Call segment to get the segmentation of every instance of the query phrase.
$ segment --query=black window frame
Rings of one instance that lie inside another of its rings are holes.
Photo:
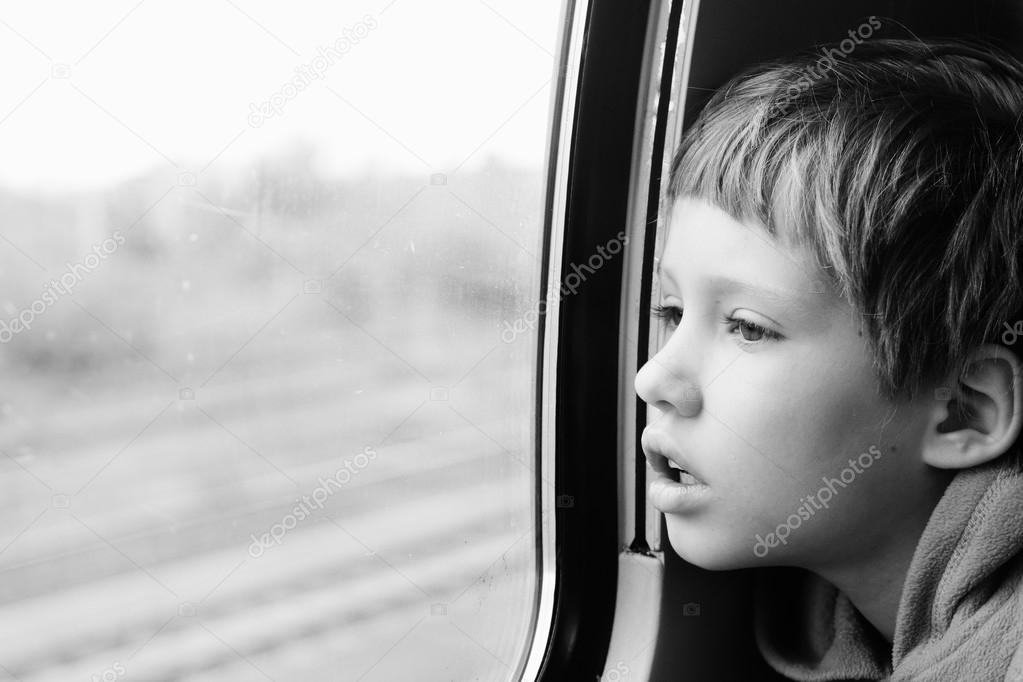
[[[619,312],[623,286],[623,259],[610,259],[573,294],[563,297],[559,304],[554,415],[556,566],[552,623],[538,681],[593,680],[602,676],[613,624],[618,574],[618,496]],[[577,77],[577,90],[569,150],[561,273],[567,273],[573,264],[583,263],[602,245],[613,239],[627,226],[637,100],[640,96],[644,51],[651,1],[588,0],[582,50]],[[545,220],[545,241],[549,243],[553,220],[556,173],[548,172],[548,208]],[[540,490],[543,450],[537,442],[537,485]],[[543,396],[542,362],[538,363],[538,404]],[[550,251],[545,249],[543,273],[550,272]],[[549,168],[554,168],[558,150],[553,147]],[[538,414],[537,434],[543,434],[542,414]],[[540,291],[547,292],[553,282],[544,281]],[[572,16],[572,2],[565,16]]]

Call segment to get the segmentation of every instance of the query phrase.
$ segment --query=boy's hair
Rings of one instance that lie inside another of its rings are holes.
[[[877,39],[863,42],[850,51],[833,46],[757,66],[732,79],[715,94],[685,136],[673,161],[668,193],[673,205],[682,196],[704,199],[740,220],[757,220],[771,233],[808,246],[843,296],[861,313],[873,352],[875,373],[885,396],[914,395],[926,384],[962,371],[966,353],[981,343],[1003,343],[1001,337],[1023,314],[1023,64],[1005,51],[976,42]]]

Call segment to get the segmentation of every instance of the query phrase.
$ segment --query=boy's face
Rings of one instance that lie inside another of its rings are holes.
[[[866,334],[853,307],[838,295],[804,248],[786,244],[760,226],[736,221],[726,213],[702,201],[683,199],[675,206],[660,267],[661,306],[677,309],[667,321],[667,341],[636,377],[636,393],[651,406],[651,422],[643,434],[644,451],[657,469],[669,453],[700,482],[694,487],[655,481],[650,488],[651,503],[665,513],[670,543],[683,558],[704,568],[719,569],[768,564],[797,565],[812,569],[853,562],[893,542],[901,524],[914,524],[931,513],[924,479],[931,475],[920,457],[920,440],[934,418],[928,394],[913,402],[885,400],[878,391]]]

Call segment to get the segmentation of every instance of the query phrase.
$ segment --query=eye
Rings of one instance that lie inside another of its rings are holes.
[[[725,316],[724,321],[728,326],[728,331],[733,334],[737,332],[741,338],[741,342],[751,344],[758,343],[767,340],[777,340],[781,338],[780,334],[748,320],[737,318],[730,316]]]
[[[743,339],[747,341],[760,341],[766,334],[767,330],[753,323],[745,321],[740,321],[737,328]]]
[[[652,314],[656,317],[664,321],[665,326],[669,328],[675,328],[680,324],[683,314],[683,309],[676,306],[653,305],[652,308]]]

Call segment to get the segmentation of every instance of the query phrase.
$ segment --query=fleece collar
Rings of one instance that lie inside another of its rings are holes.
[[[810,682],[831,680],[948,681],[992,682],[1023,679],[1023,507],[1023,475],[1006,462],[1000,461],[962,471],[949,483],[925,527],[912,558],[898,608],[893,645],[889,645],[844,595],[824,579],[801,569],[764,569],[758,577],[755,626],[758,645],[768,664],[790,679]]]

